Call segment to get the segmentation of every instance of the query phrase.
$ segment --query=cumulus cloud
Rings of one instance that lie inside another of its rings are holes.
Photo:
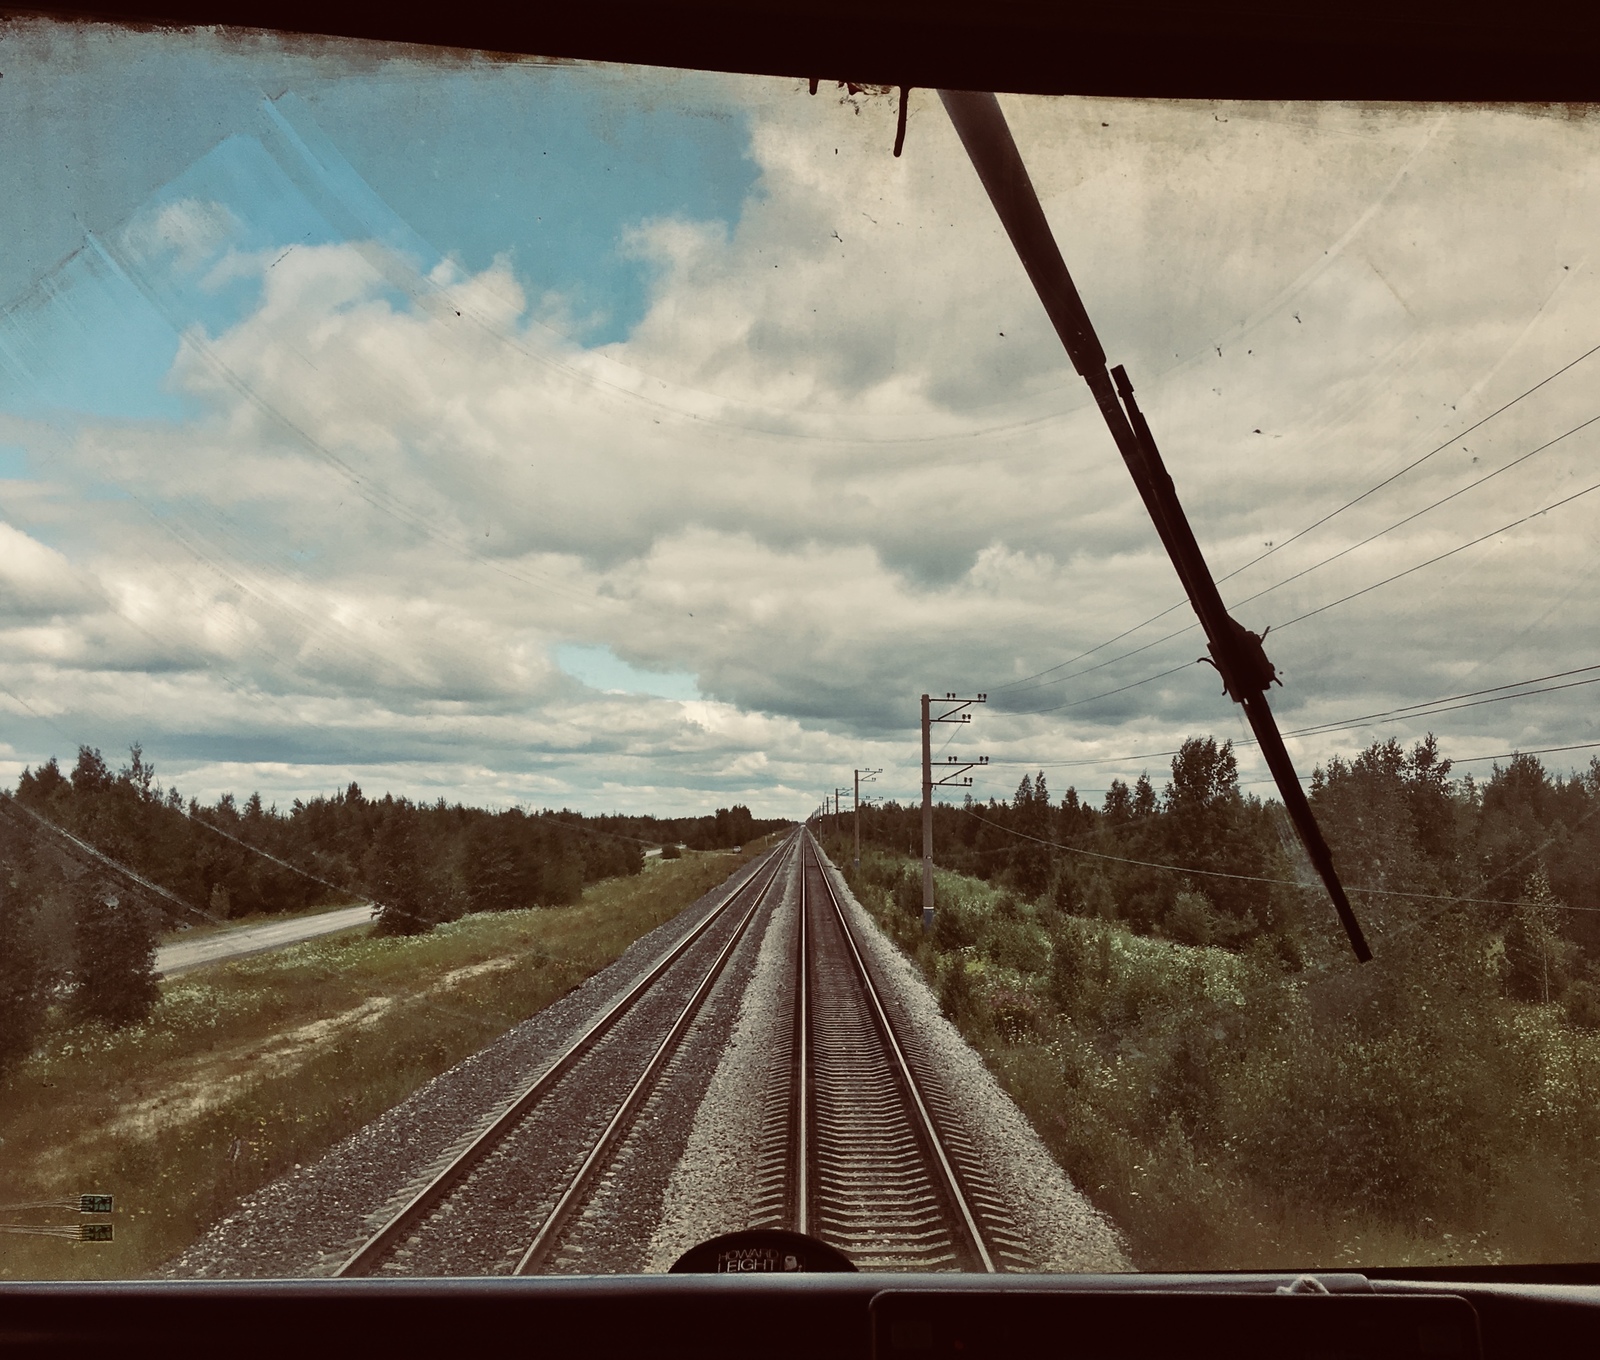
[[[767,812],[803,813],[855,764],[889,765],[886,793],[915,796],[915,698],[922,690],[989,689],[993,703],[959,741],[997,759],[987,792],[1007,794],[1025,763],[1095,789],[1195,730],[1241,735],[1200,643],[1153,532],[939,108],[918,96],[905,157],[887,155],[893,110],[809,100],[790,83],[729,79],[726,98],[747,115],[758,180],[732,225],[676,218],[629,223],[619,247],[652,266],[650,305],[628,339],[588,351],[549,330],[508,258],[474,274],[357,239],[227,256],[227,270],[260,286],[257,305],[225,329],[187,324],[168,381],[190,413],[178,422],[0,420],[0,436],[48,459],[60,497],[30,506],[59,547],[0,524],[6,682],[38,753],[80,730],[139,739],[200,791],[251,783],[284,798],[359,778],[431,796],[672,810],[740,798]],[[1580,618],[1593,607],[1600,493],[1496,536],[1495,529],[1588,486],[1598,425],[1473,484],[1596,413],[1583,364],[1469,434],[1461,432],[1595,344],[1596,124],[1519,112],[1238,107],[1015,98],[1005,107],[1112,360],[1127,363],[1202,541],[1241,620],[1272,631],[1285,726],[1304,726],[1587,663]],[[1587,738],[1581,692],[1294,741],[1303,766],[1375,736],[1445,730],[1458,754]],[[225,239],[227,206],[180,200],[151,217],[152,242],[190,269]],[[562,669],[559,648],[599,649],[634,672],[690,676],[700,699],[606,691]],[[1481,535],[1486,541],[1393,585],[1357,592]],[[1294,534],[1420,459],[1416,467],[1301,538]]]

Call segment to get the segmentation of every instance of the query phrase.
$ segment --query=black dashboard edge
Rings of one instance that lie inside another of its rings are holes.
[[[162,1355],[282,1356],[287,1349],[351,1347],[403,1355],[460,1346],[531,1349],[542,1355],[771,1356],[871,1357],[874,1299],[914,1294],[979,1315],[998,1304],[997,1294],[1026,1295],[1070,1309],[1092,1299],[1128,1302],[1143,1294],[1142,1322],[1186,1354],[1203,1354],[1194,1319],[1216,1315],[1215,1299],[1257,1296],[1274,1295],[1295,1283],[1296,1274],[1274,1273],[1041,1276],[884,1275],[551,1277],[526,1279],[29,1282],[0,1284],[0,1356],[44,1356],[107,1349],[136,1353],[159,1347]],[[1355,1272],[1324,1272],[1315,1279],[1334,1296],[1292,1315],[1314,1321],[1296,1355],[1328,1354],[1324,1322],[1341,1298],[1357,1307],[1447,1295],[1472,1304],[1486,1358],[1600,1354],[1600,1284],[1373,1278]],[[1006,1316],[1044,1317],[1036,1303]],[[1126,1353],[1153,1354],[1146,1344]],[[1096,1351],[1114,1360],[1113,1346]]]

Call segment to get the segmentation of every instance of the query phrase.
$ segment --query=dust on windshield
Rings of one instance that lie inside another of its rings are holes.
[[[1592,722],[1596,410],[1596,120],[1567,110],[1000,97],[999,105],[1110,364],[1124,366],[1226,610],[1262,641],[1287,758],[1374,957],[1360,963],[1265,759],[1142,499],[936,92],[413,51],[370,44],[26,22],[6,29],[0,339],[0,1277],[393,1276],[823,1269],[1017,1271],[1337,1268],[1594,1260],[1600,1211],[1600,737]]]

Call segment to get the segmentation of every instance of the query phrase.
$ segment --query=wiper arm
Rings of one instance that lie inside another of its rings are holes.
[[[1123,367],[1107,370],[1107,358],[1057,245],[998,102],[992,93],[940,91],[940,98],[1074,366],[1093,395],[1207,637],[1210,661],[1220,673],[1226,693],[1242,706],[1306,852],[1325,885],[1359,961],[1372,957],[1266,698],[1266,690],[1279,679],[1263,648],[1263,638],[1230,617],[1181,505],[1146,420],[1134,400],[1132,386]]]

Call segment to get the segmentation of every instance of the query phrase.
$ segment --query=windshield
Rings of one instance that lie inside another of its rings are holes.
[[[1600,736],[1593,724],[1596,482],[1600,123],[1571,109],[1261,104],[1002,96],[998,104],[1104,351],[1131,388],[1105,405],[1083,383],[938,93],[272,37],[132,30],[11,22],[0,50],[0,628],[0,1278],[483,1275],[829,1268],[1071,1272],[1587,1261],[1600,1256]],[[1134,392],[1224,605],[1270,656],[1264,692],[1333,869],[1324,872],[1188,599],[1163,512],[1106,424]],[[1360,963],[1328,894],[1338,883],[1373,954]]]

